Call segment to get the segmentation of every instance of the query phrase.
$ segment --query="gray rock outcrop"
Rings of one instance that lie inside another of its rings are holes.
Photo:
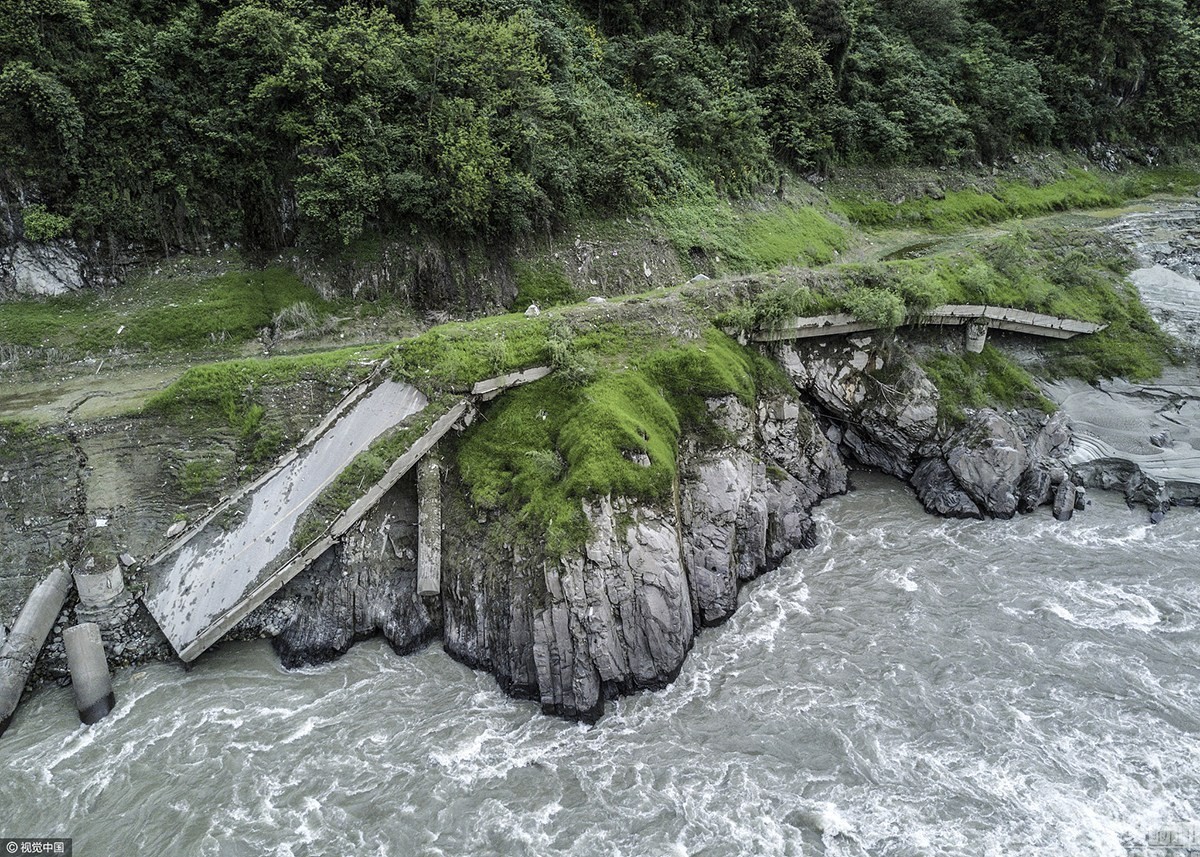
[[[961,486],[944,458],[938,455],[925,459],[915,470],[910,481],[926,510],[943,517],[980,519],[984,517],[979,507]]]
[[[1058,487],[1054,497],[1053,506],[1053,516],[1060,521],[1069,521],[1076,510],[1077,500],[1077,488],[1070,480],[1064,480]]]
[[[781,347],[778,358],[799,389],[816,403],[828,433],[846,457],[909,481],[927,510],[940,516],[964,518],[1010,517],[1020,509],[1030,510],[1051,501],[1050,474],[1064,469],[1062,460],[1070,451],[1073,437],[1070,422],[1065,416],[1054,416],[1028,430],[1023,418],[1021,428],[991,408],[971,414],[965,424],[948,437],[941,433],[937,420],[938,390],[909,354],[893,342],[877,337],[858,337],[847,341],[818,341]]]
[[[908,353],[884,338],[858,337],[845,342],[823,340],[780,347],[777,358],[798,389],[813,400],[831,423],[840,447],[858,462],[907,480],[919,462],[918,451],[922,444],[931,439],[937,430],[937,389]]]
[[[995,410],[983,409],[971,416],[963,427],[947,442],[945,457],[947,466],[959,484],[984,513],[995,517],[1011,518],[1017,510],[1018,483],[1025,471],[1027,456],[1024,445],[1015,428]]]
[[[1033,431],[1027,419],[1013,421],[991,409],[982,409],[971,415],[965,424],[941,444],[929,444],[922,448],[925,458],[909,480],[926,509],[941,516],[974,518],[981,517],[1011,518],[1018,511],[1026,513],[1054,501],[1054,489],[1065,477],[1067,470],[1064,460],[1072,448],[1072,432],[1069,419],[1057,414],[1046,419]]]
[[[581,554],[552,559],[538,546],[522,546],[496,533],[513,533],[512,521],[490,512],[481,521],[464,519],[472,510],[460,499],[449,498],[444,511],[458,522],[447,527],[443,576],[444,642],[447,651],[465,663],[491,671],[508,692],[537,699],[548,712],[589,721],[600,716],[605,700],[621,693],[664,686],[676,676],[699,628],[722,621],[735,610],[739,585],[773,567],[792,549],[813,543],[812,506],[826,495],[845,489],[845,466],[808,413],[791,400],[767,402],[752,410],[732,397],[708,402],[719,444],[688,441],[681,452],[677,504],[646,504],[619,497],[602,497],[584,505],[591,533]],[[812,477],[802,484],[791,472]]]
[[[61,241],[39,244],[19,241],[6,247],[0,247],[0,300],[16,298],[57,296],[86,288],[88,281],[88,261],[71,242]]]

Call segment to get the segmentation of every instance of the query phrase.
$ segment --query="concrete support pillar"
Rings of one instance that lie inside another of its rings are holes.
[[[92,623],[85,623],[67,629],[62,633],[79,715],[82,722],[91,725],[104,718],[116,704],[99,625]]]
[[[989,325],[987,320],[981,318],[969,322],[966,327],[966,351],[973,353],[981,353],[986,343]]]
[[[418,529],[417,572],[417,586],[419,596],[438,595],[440,591],[442,541],[441,478],[440,461],[436,447],[417,463]]]
[[[65,602],[72,583],[71,576],[65,568],[56,570],[36,586],[20,613],[0,653],[0,736],[6,730],[19,703],[25,684]]]
[[[91,573],[76,572],[73,576],[81,604],[90,608],[103,608],[113,605],[125,592],[125,584],[121,567],[118,563],[109,572]]]

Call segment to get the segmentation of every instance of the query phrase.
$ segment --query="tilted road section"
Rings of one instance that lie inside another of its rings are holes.
[[[358,391],[345,399],[332,420],[327,419],[297,452],[289,455],[273,471],[221,506],[193,530],[151,561],[155,577],[143,601],[177,652],[185,661],[193,659],[304,567],[291,561],[290,540],[300,517],[343,469],[381,434],[427,406],[426,397],[409,385],[385,380],[372,388]]]
[[[378,482],[368,487],[320,536],[297,552],[291,542],[298,521],[348,464],[382,434],[430,405],[425,396],[409,385],[386,380],[374,386],[369,382],[353,390],[299,445],[262,478],[240,490],[149,562],[153,580],[143,601],[182,660],[194,660],[337,541],[381,500],[384,494],[465,417],[475,402],[487,400],[510,388],[547,377],[551,367],[537,367],[477,382],[468,394],[450,405],[393,463]]]

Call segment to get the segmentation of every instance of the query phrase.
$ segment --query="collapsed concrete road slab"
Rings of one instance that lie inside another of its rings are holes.
[[[386,431],[424,408],[429,403],[423,394],[407,384],[384,381],[347,404],[338,415],[322,424],[323,431],[239,496],[234,497],[152,561],[153,579],[144,602],[178,654],[187,661],[202,652],[193,645],[202,638],[213,642],[230,627],[233,614],[245,615],[249,595],[261,603],[303,567],[292,562],[291,537],[302,515],[358,454]]]

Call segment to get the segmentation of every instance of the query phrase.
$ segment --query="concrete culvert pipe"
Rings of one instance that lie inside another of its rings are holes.
[[[72,583],[71,575],[64,569],[57,569],[37,585],[19,614],[0,653],[0,736],[5,732],[18,705],[26,682],[64,604]]]
[[[82,722],[91,725],[104,718],[116,704],[99,626],[95,623],[86,623],[66,629],[63,634],[69,669],[75,694],[78,713]]]

